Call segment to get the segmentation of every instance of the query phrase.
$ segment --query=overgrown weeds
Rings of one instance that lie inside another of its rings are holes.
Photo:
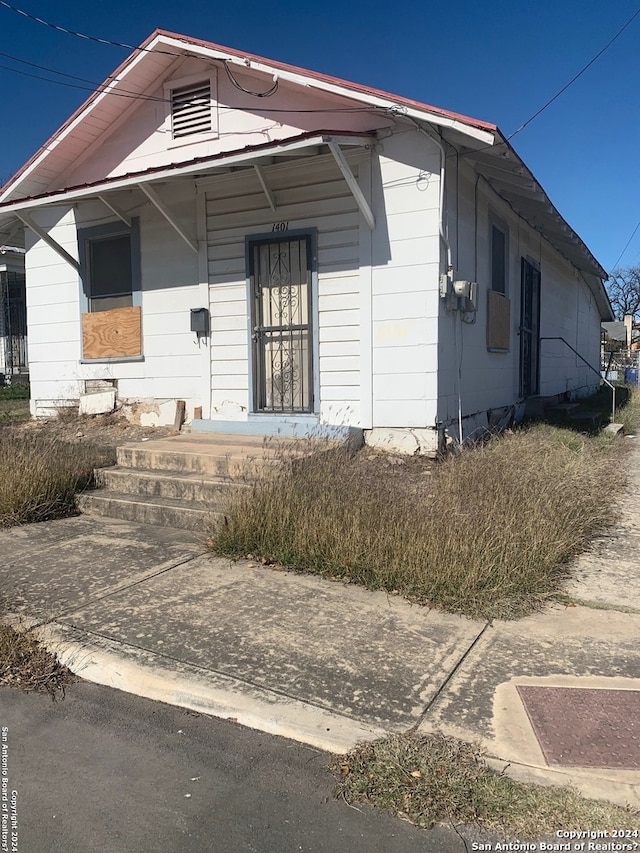
[[[605,802],[584,799],[574,789],[521,784],[488,767],[479,749],[474,745],[443,735],[401,734],[358,745],[348,754],[337,760],[332,768],[338,778],[337,794],[350,804],[367,803],[403,816],[421,828],[432,828],[436,823],[475,824],[486,830],[500,830],[516,836],[532,839],[563,829],[567,830],[636,828],[640,814]]]
[[[7,428],[3,433],[0,445],[0,527],[59,518],[75,513],[75,493],[87,487],[92,483],[94,467],[113,463],[112,451],[87,444],[72,444],[37,434],[31,434]]]
[[[26,690],[48,692],[54,699],[58,691],[64,693],[65,688],[73,679],[71,672],[64,666],[37,640],[32,631],[18,631],[11,627],[0,624],[0,683]]]
[[[640,428],[640,389],[633,388],[629,397],[626,403],[618,409],[616,416],[616,421],[623,424],[625,434],[636,434]]]
[[[415,459],[393,459],[366,449],[356,452],[345,445],[314,453],[310,444],[302,458],[280,458],[280,465],[234,496],[223,521],[211,534],[215,552],[234,557],[252,555],[297,570],[318,573],[403,595],[422,604],[482,618],[516,618],[535,610],[557,592],[567,574],[567,562],[611,519],[611,503],[620,484],[619,466],[611,466],[620,443],[593,439],[565,429],[539,425],[496,437],[485,444],[435,464]]]

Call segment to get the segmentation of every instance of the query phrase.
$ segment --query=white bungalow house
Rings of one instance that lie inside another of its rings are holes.
[[[467,435],[518,416],[529,399],[586,394],[598,387],[600,323],[613,318],[603,283],[606,274],[496,126],[397,96],[197,39],[158,30],[141,45],[0,191],[0,235],[25,236],[32,413],[39,417],[88,393],[109,388],[126,411],[148,423],[173,422],[177,401],[184,401],[192,429],[264,433],[358,429],[370,443],[384,442],[412,451],[434,451],[446,433]]]

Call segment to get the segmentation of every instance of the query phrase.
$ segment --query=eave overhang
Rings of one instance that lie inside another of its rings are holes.
[[[325,146],[355,147],[368,148],[375,144],[375,136],[370,134],[325,131],[321,132],[313,131],[285,140],[263,143],[241,149],[193,159],[189,162],[158,167],[81,185],[70,187],[16,200],[0,202],[0,228],[8,215],[54,205],[65,205],[92,198],[96,198],[109,192],[134,188],[142,184],[165,181],[185,177],[204,177],[217,171],[258,163],[265,157],[295,155],[304,151]]]
[[[555,249],[581,273],[594,296],[603,321],[613,319],[613,311],[603,282],[608,279],[608,274],[576,232],[572,229],[553,204],[539,182],[504,136],[498,132],[495,144],[489,147],[464,148],[460,153],[495,192],[501,198],[525,221],[545,238]]]

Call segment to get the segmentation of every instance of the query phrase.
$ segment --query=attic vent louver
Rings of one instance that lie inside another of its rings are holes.
[[[173,89],[171,93],[172,137],[176,139],[196,134],[206,133],[212,131],[211,100],[211,91],[209,80],[192,85]]]

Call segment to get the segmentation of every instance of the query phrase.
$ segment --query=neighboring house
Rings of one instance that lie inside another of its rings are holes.
[[[11,382],[17,380],[25,380],[28,376],[26,304],[24,261],[24,249],[16,247],[0,245],[0,384]]]
[[[613,319],[602,281],[607,274],[556,208],[496,126],[366,87],[184,36],[156,30],[0,191],[0,239],[24,225],[33,413],[42,416],[88,392],[110,387],[127,410],[148,422],[173,422],[177,400],[185,400],[192,428],[245,432],[320,432],[349,427],[363,431],[369,442],[428,452],[436,449],[446,433],[471,435],[520,415],[528,398],[587,394],[598,385],[600,322]]]

